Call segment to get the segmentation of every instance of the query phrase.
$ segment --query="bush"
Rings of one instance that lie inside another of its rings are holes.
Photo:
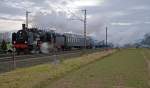
[[[1,45],[1,49],[4,51],[8,50],[7,49],[7,45],[5,41],[6,40],[3,40]]]

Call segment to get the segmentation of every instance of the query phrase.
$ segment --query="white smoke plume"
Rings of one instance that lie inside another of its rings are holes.
[[[38,14],[31,20],[33,21],[32,25],[38,26],[44,29],[45,28],[55,28],[57,32],[61,33],[68,32],[80,34],[83,34],[84,26],[83,26],[84,24],[82,20],[81,22],[80,19],[84,20],[83,19],[83,18],[76,17],[72,16],[73,17],[68,17],[68,14],[67,14],[63,12],[58,12],[60,13],[54,12],[53,13],[44,15],[40,14]],[[101,37],[104,37],[103,30],[105,30],[105,21],[106,23],[105,19],[99,16],[95,16],[93,17],[88,17],[87,20],[87,35],[93,36],[94,37],[99,40],[100,40],[104,39]],[[99,34],[102,34],[100,37]]]
[[[148,32],[149,32],[149,12],[149,8],[147,4],[150,1],[146,0],[142,1],[132,0],[128,1],[130,0],[120,2],[119,0],[106,0],[105,3],[101,4],[97,6],[81,6],[77,7],[72,4],[75,0],[60,0],[56,2],[58,3],[50,4],[49,7],[49,12],[47,12],[47,10],[42,10],[43,12],[46,11],[46,13],[42,14],[39,12],[36,13],[32,20],[32,25],[35,25],[40,26],[44,28],[55,28],[58,32],[62,33],[63,32],[67,32],[83,34],[83,22],[82,22],[78,20],[70,20],[73,19],[83,18],[84,13],[81,11],[79,11],[86,8],[87,10],[87,34],[92,36],[96,39],[100,41],[105,39],[105,31],[106,25],[108,28],[108,41],[113,43],[122,45],[128,43],[133,43],[140,39]],[[131,3],[128,5],[124,3],[129,2]],[[46,0],[49,1],[49,4],[51,0]],[[79,10],[78,11],[76,10],[73,9],[77,9]],[[79,3],[77,4],[81,4],[83,3]]]

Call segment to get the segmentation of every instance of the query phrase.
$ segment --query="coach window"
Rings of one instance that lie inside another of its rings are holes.
[[[78,42],[77,39],[79,38],[76,38],[75,40],[76,44]]]
[[[69,42],[71,42],[70,36],[69,38]]]
[[[71,42],[71,37],[69,37],[69,42]]]
[[[68,37],[68,42],[70,42],[70,37]]]
[[[71,39],[71,37],[69,37],[69,41],[72,42]]]
[[[69,42],[69,37],[67,37],[67,42]]]
[[[69,36],[67,39],[68,43],[69,41]]]
[[[77,37],[75,40],[76,44],[77,42]]]
[[[74,40],[73,36],[71,39],[72,39],[72,43],[74,42],[73,39]]]
[[[75,42],[75,40],[74,42],[75,38],[71,38],[73,39],[73,44]]]
[[[74,43],[74,38],[72,36],[72,43]]]
[[[75,44],[77,42],[77,38],[75,38]]]

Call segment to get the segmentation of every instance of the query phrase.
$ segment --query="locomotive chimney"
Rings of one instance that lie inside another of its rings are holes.
[[[26,28],[25,24],[22,24],[22,29],[25,30],[26,30]]]

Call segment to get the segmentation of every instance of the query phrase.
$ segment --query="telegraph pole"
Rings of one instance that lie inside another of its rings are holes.
[[[28,11],[26,11],[26,28],[28,28],[28,17],[29,13],[32,13]]]
[[[106,25],[106,48],[108,44],[107,43],[108,35],[107,31],[108,33],[108,29]]]
[[[87,23],[87,10],[86,9],[81,11],[84,11],[84,47],[86,50],[86,35],[87,37],[86,33]]]

